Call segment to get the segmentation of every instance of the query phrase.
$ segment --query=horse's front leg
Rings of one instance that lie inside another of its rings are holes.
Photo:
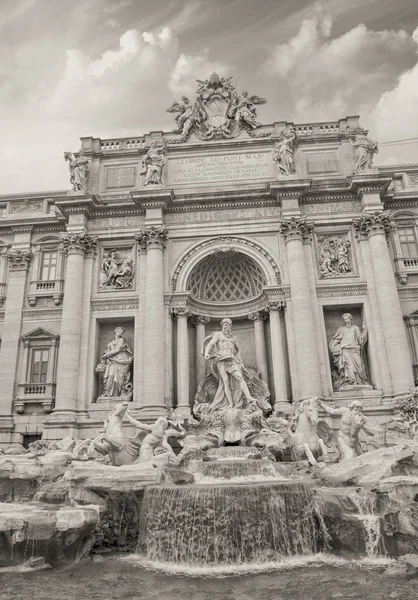
[[[306,443],[302,444],[302,446],[304,448],[306,455],[306,456],[310,464],[313,466],[317,465],[317,462],[308,444]]]
[[[324,460],[324,462],[329,462],[329,456],[328,451],[323,439],[321,438],[319,438],[318,443],[320,447],[322,452],[322,456]]]

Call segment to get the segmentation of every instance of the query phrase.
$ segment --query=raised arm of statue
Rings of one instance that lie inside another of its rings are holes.
[[[342,414],[342,409],[338,408],[333,408],[329,406],[324,402],[320,400],[319,399],[319,403],[322,409],[329,414],[335,416],[341,416]]]
[[[137,420],[130,415],[129,410],[128,412],[127,410],[126,415],[130,423],[136,427],[142,430],[150,432],[152,431],[152,426],[148,425]]]

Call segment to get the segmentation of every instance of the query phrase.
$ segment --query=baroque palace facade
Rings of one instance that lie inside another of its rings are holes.
[[[418,368],[418,167],[372,167],[377,148],[354,116],[331,122],[299,125],[282,121],[263,126],[257,121],[256,106],[265,100],[236,91],[231,81],[214,75],[199,85],[194,102],[184,98],[169,109],[175,117],[177,131],[167,133],[158,131],[128,139],[82,138],[80,154],[64,153],[69,165],[72,191],[0,196],[0,369],[0,444],[28,443],[36,439],[87,438],[96,436],[108,411],[120,400],[129,400],[132,413],[146,422],[171,412],[190,418],[196,390],[209,369],[201,350],[205,338],[220,328],[221,319],[230,318],[246,366],[255,369],[269,387],[272,405],[284,414],[301,399],[317,395],[338,408],[360,399],[366,415],[380,423],[394,414],[399,399],[414,387]]]

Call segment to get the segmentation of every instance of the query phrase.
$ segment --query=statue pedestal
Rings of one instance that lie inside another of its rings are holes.
[[[98,397],[96,401],[97,404],[109,404],[107,405],[117,404],[123,402],[131,402],[132,400],[132,394],[124,396],[105,396],[103,395]]]

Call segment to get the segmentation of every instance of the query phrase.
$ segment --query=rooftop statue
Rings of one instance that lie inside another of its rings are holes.
[[[378,153],[378,143],[368,138],[364,131],[360,128],[356,128],[354,129],[348,129],[347,134],[352,144],[355,148],[355,158],[354,173],[358,173],[369,170],[373,168],[373,161],[374,155]]]
[[[294,158],[294,154],[297,147],[297,138],[295,128],[287,128],[280,132],[278,141],[274,144],[273,153],[273,161],[278,163],[279,177],[292,175],[296,173]]]
[[[175,114],[175,119],[177,126],[176,132],[181,133],[183,141],[187,140],[192,130],[199,139],[210,139],[214,137],[235,137],[243,128],[252,131],[262,125],[256,118],[256,106],[265,103],[266,100],[255,95],[249,96],[245,90],[239,96],[232,82],[232,77],[224,78],[213,72],[208,80],[197,80],[198,85],[195,102],[191,102],[187,97],[183,96],[181,102],[175,102],[166,111]]]
[[[73,191],[87,191],[87,179],[89,171],[88,166],[88,159],[80,154],[78,158],[72,152],[64,152],[64,160],[69,161],[70,181]]]
[[[140,174],[145,176],[144,186],[151,184],[162,185],[162,177],[165,160],[165,147],[163,143],[153,140],[147,153],[142,157]]]

